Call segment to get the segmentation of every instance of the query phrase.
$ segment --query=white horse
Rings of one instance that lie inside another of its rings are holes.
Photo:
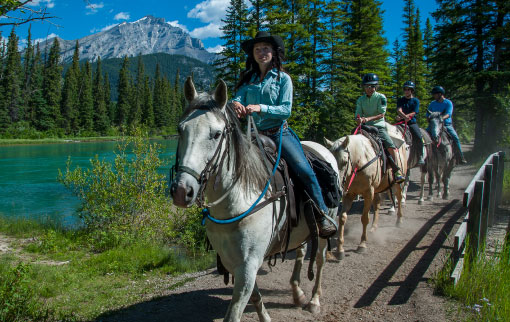
[[[391,184],[392,178],[390,166],[383,174],[381,161],[368,138],[362,135],[349,135],[332,142],[326,139],[326,143],[336,158],[343,183],[342,211],[339,217],[339,229],[338,254],[340,259],[344,259],[345,253],[343,246],[344,242],[344,227],[346,223],[348,213],[356,196],[362,194],[364,201],[364,206],[361,220],[363,227],[361,239],[357,252],[364,252],[367,247],[367,227],[369,223],[369,212],[373,205],[374,211],[371,232],[375,232],[378,226],[378,221],[381,202],[380,193],[392,188],[398,201],[397,220],[396,225],[400,226],[402,222],[402,187],[398,184]],[[400,169],[405,173],[407,169],[407,161],[409,150],[408,145],[404,142],[398,149],[396,162]],[[386,123],[389,136],[403,139],[401,133],[392,125]]]
[[[205,93],[197,93],[190,77],[185,84],[185,96],[189,104],[179,125],[178,165],[176,178],[171,187],[171,192],[175,205],[182,207],[189,207],[202,197],[213,204],[209,209],[210,215],[217,220],[230,220],[243,213],[252,206],[263,191],[269,176],[259,150],[241,131],[236,115],[227,103],[227,89],[225,83],[221,80],[213,95]],[[235,277],[233,295],[224,321],[240,321],[243,312],[249,300],[254,304],[260,321],[271,321],[264,306],[256,281],[257,272],[263,263],[264,258],[279,251],[274,249],[280,238],[278,232],[283,221],[278,221],[279,215],[285,216],[285,202],[280,199],[268,204],[253,214],[231,223],[221,224],[206,219],[206,230],[209,241],[220,257],[225,268]],[[297,256],[291,281],[294,303],[299,306],[306,306],[306,297],[300,287],[300,271],[306,251],[306,242],[311,235],[303,215],[302,206],[297,209],[300,224],[291,231],[288,249],[297,249]],[[319,239],[319,250],[317,254],[317,272],[312,297],[306,308],[313,313],[320,312],[321,281],[327,243],[325,239]],[[335,158],[326,148],[317,144],[303,144],[305,148],[310,147],[321,155],[337,169]],[[335,219],[337,208],[330,209],[329,215]],[[272,192],[268,191],[260,202],[270,197]]]

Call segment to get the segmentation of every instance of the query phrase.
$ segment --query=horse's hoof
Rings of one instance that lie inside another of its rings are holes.
[[[327,251],[326,254],[326,261],[329,261],[336,260],[336,258],[334,254],[330,251]]]
[[[306,305],[306,297],[303,292],[301,295],[296,297],[296,296],[293,297],[293,301],[295,306],[298,307],[302,307]]]
[[[402,226],[402,219],[400,218],[398,218],[396,223],[396,227],[399,228],[403,227]]]
[[[395,213],[395,210],[388,210],[387,214],[388,216],[392,216],[395,215],[396,211]]]
[[[420,199],[418,202],[418,205],[422,205],[424,202],[425,201]]]
[[[362,254],[360,253],[365,253],[366,251],[366,246],[358,246],[357,250],[356,251],[356,252]]]
[[[312,304],[311,302],[307,304],[306,310],[315,315],[320,313],[320,306],[315,304]]]
[[[443,195],[443,199],[442,197],[443,200],[448,200],[449,196],[447,195]]]
[[[427,201],[432,201],[433,199],[432,195],[431,197],[430,195],[428,198],[427,196]]]
[[[343,260],[345,257],[345,251],[342,251],[338,253],[338,260]]]
[[[372,227],[369,232],[371,233],[375,233],[375,232],[377,229],[377,227]]]

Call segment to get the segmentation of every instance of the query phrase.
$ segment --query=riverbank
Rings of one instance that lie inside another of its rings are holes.
[[[104,137],[82,137],[60,138],[55,138],[33,139],[0,139],[0,146],[25,145],[52,144],[73,143],[96,142],[101,142],[118,141],[122,139],[122,136],[106,136]],[[151,140],[162,139],[177,139],[179,135],[159,135],[150,137]]]
[[[148,299],[181,286],[195,279],[198,273],[213,266],[215,258],[210,253],[198,252],[192,255],[179,247],[147,242],[118,246],[103,252],[98,252],[89,246],[87,233],[80,231],[67,231],[48,223],[43,224],[27,220],[16,220],[0,218],[0,304],[9,303],[21,299],[16,310],[23,315],[11,315],[12,320],[0,314],[0,320],[12,321],[41,319],[41,311],[49,321],[69,320],[82,321],[93,320],[101,315]],[[2,289],[5,281],[11,281],[9,289]]]

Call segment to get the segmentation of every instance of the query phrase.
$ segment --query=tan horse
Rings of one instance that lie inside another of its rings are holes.
[[[371,233],[377,229],[379,213],[381,202],[379,193],[384,191],[390,188],[390,182],[394,180],[391,168],[382,174],[382,161],[378,158],[370,164],[366,166],[371,160],[375,159],[377,154],[368,138],[362,135],[349,135],[332,142],[326,139],[326,143],[337,160],[338,164],[340,177],[343,181],[343,188],[342,211],[339,217],[339,237],[338,246],[339,258],[342,259],[345,255],[343,246],[344,242],[344,227],[347,219],[347,215],[352,205],[353,201],[357,195],[362,195],[364,202],[364,206],[361,221],[363,225],[363,230],[360,243],[357,250],[359,252],[363,252],[366,250],[367,234],[367,226],[369,223],[369,212],[372,205],[374,206],[374,213]],[[407,144],[403,143],[398,150],[398,158],[397,163],[403,173],[407,172],[407,160],[409,152],[409,148]],[[397,220],[396,225],[399,226],[402,222],[402,187],[398,184],[393,184],[392,187],[398,202]],[[387,124],[387,128],[390,136],[404,139],[398,130],[394,126]],[[361,171],[357,171],[350,187],[348,186],[355,169],[362,169]]]

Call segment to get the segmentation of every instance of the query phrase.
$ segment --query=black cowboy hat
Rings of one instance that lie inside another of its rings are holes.
[[[265,31],[259,31],[254,38],[245,41],[240,44],[244,52],[248,54],[253,54],[253,46],[257,43],[264,42],[272,44],[275,50],[279,47],[281,48],[283,54],[285,54],[285,50],[284,43],[281,37],[276,35],[272,35]]]

